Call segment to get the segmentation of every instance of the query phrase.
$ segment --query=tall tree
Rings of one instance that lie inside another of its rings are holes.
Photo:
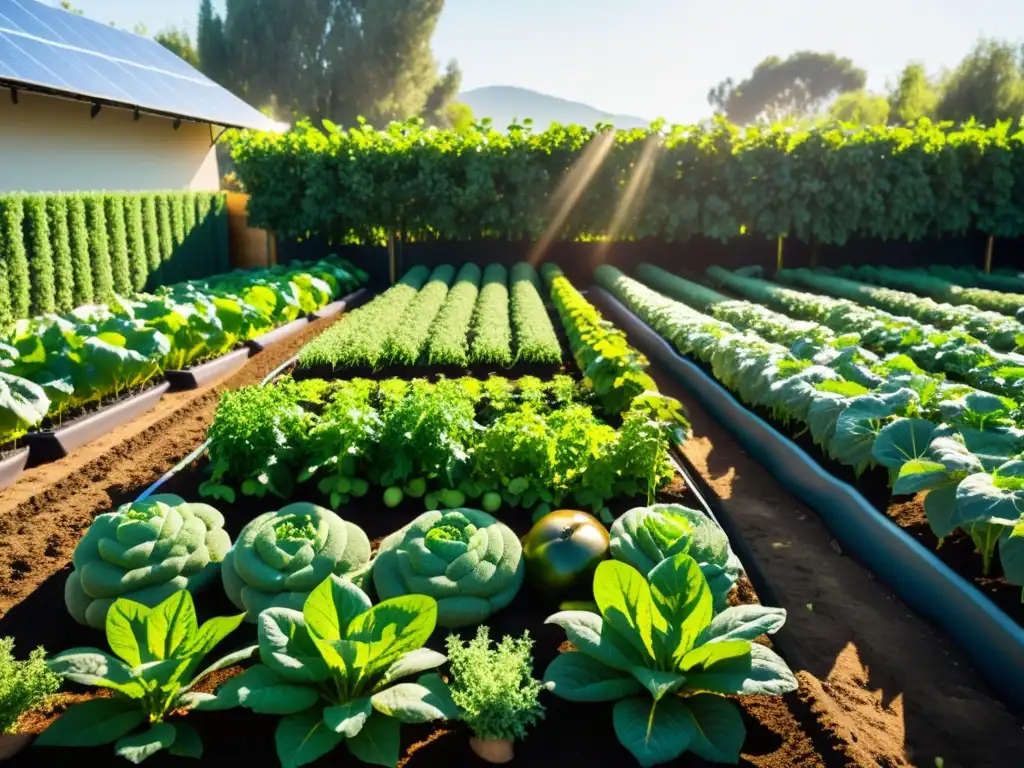
[[[863,90],[841,93],[830,106],[828,114],[831,119],[840,121],[865,125],[885,125],[888,119],[890,108],[888,100],[885,96],[870,93]]]
[[[158,43],[178,56],[192,66],[198,68],[200,64],[198,54],[187,31],[172,26],[154,35],[153,39]]]
[[[939,96],[939,85],[929,77],[922,64],[910,63],[901,73],[897,83],[889,95],[889,120],[896,124],[901,124],[914,122],[923,117],[934,118]]]
[[[460,74],[454,61],[441,76],[429,45],[444,4],[443,0],[227,0],[224,19],[218,17],[207,0],[201,5],[198,40],[200,61],[206,74],[252,103],[272,106],[279,117],[302,115],[352,126],[361,115],[374,124],[416,116],[439,119],[459,88]]]
[[[743,124],[764,120],[778,120],[791,117],[802,117],[815,113],[827,102],[839,94],[864,88],[867,73],[853,65],[851,59],[838,57],[834,54],[804,51],[793,54],[787,58],[768,57],[757,65],[750,77],[738,83],[729,78],[708,91],[708,102],[733,122]]]
[[[965,121],[973,117],[983,124],[990,125],[1007,118],[1019,119],[1024,113],[1024,48],[1008,42],[982,39],[946,79],[936,109],[936,117],[944,120]]]

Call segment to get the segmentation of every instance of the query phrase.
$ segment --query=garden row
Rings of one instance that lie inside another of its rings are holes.
[[[871,127],[833,126],[806,131],[786,126],[737,128],[720,121],[706,126],[655,126],[650,130],[610,130],[555,125],[540,133],[524,128],[441,131],[414,123],[393,123],[381,132],[361,125],[344,132],[327,125],[323,133],[305,122],[286,134],[243,133],[231,143],[236,172],[250,194],[250,221],[288,238],[329,237],[381,243],[387,230],[404,234],[403,240],[576,240],[607,236],[624,240],[651,238],[677,243],[699,235],[724,241],[747,234],[761,238],[794,237],[807,244],[840,245],[854,238],[917,241],[978,231],[997,237],[1016,238],[1024,234],[1024,138],[1007,123],[991,128],[934,124],[925,120],[914,126]],[[581,168],[589,175],[570,209],[557,203]],[[609,232],[611,222],[625,223]],[[631,197],[639,186],[645,194]]]
[[[482,270],[471,262],[457,270],[446,264],[430,270],[421,266],[413,267],[398,283],[310,343],[299,354],[299,369],[332,371],[359,368],[376,370],[392,366],[448,366],[452,367],[493,366],[508,368],[515,364],[559,366],[562,360],[562,348],[540,293],[541,285],[535,269],[525,262],[514,265],[510,271],[494,263]]]
[[[161,392],[139,393],[157,377],[165,374],[170,381],[196,384],[202,362],[223,360],[244,341],[256,346],[275,328],[306,317],[356,289],[365,276],[345,263],[329,259],[314,264],[230,274],[159,289],[156,295],[117,296],[108,304],[86,305],[63,315],[51,314],[17,321],[0,342],[0,445],[11,451],[24,437],[30,445],[33,462],[58,458],[90,437],[90,429],[80,429],[88,415],[106,406],[119,410],[123,420],[138,414],[138,408],[125,405],[133,400],[154,405]],[[15,475],[28,459],[23,450],[10,457]],[[228,362],[238,368],[250,353],[241,349]],[[219,363],[211,362],[207,366],[212,377],[228,372]]]
[[[0,328],[14,320],[49,313],[66,313],[81,305],[111,302],[115,297],[228,270],[228,244],[226,198],[222,193],[171,192],[167,193],[125,194],[117,193],[0,195]]]
[[[858,345],[868,340],[844,327],[838,336],[833,328],[807,320],[795,320],[748,301],[739,301],[646,265],[637,272],[647,286],[610,267],[599,267],[596,279],[681,352],[709,365],[715,378],[748,405],[759,407],[783,425],[794,424],[832,459],[850,468],[856,477],[878,465],[886,470],[895,495],[928,491],[923,507],[929,524],[940,541],[958,530],[969,536],[981,554],[984,573],[988,576],[997,554],[1004,578],[1011,584],[1024,587],[1024,496],[1020,490],[1018,456],[1024,448],[1019,405],[1013,399],[992,395],[924,370],[899,349],[889,349],[883,358]],[[824,308],[830,302],[761,281],[712,268],[712,277],[735,291],[784,305],[800,298]],[[908,348],[922,337],[906,335],[900,343]],[[847,306],[831,308],[835,316],[851,314]],[[877,320],[870,330],[881,330]]]
[[[19,685],[27,690],[2,726],[10,728],[61,682],[112,689],[107,697],[92,693],[53,720],[20,760],[75,759],[55,748],[113,745],[115,754],[137,763],[158,753],[197,758],[212,741],[216,755],[264,766],[275,751],[284,768],[312,763],[344,744],[354,759],[394,767],[404,753],[435,749],[450,729],[420,730],[421,745],[407,750],[401,731],[461,719],[473,733],[473,751],[493,763],[511,759],[511,742],[520,741],[524,764],[560,764],[570,758],[628,760],[623,746],[641,766],[674,762],[684,754],[714,762],[739,763],[753,712],[736,695],[758,695],[761,707],[798,686],[785,662],[758,639],[781,628],[786,611],[757,605],[733,590],[742,566],[713,518],[686,506],[652,502],[683,497],[664,488],[673,475],[667,448],[688,429],[679,404],[659,394],[642,369],[647,363],[554,268],[544,270],[583,377],[488,379],[295,381],[287,376],[266,386],[225,393],[209,432],[210,480],[201,484],[204,467],[186,469],[168,479],[172,495],[152,496],[98,517],[78,544],[64,590],[68,619],[49,617],[45,642],[80,646],[26,670]],[[583,742],[564,739],[565,730],[592,726],[594,713],[574,702],[613,702],[611,725]],[[273,748],[255,719],[218,720],[238,711],[278,717]],[[583,512],[547,510],[568,499],[602,513],[611,530]],[[484,624],[514,634],[493,648]],[[364,498],[371,485],[383,488],[386,510]],[[220,508],[183,501],[198,494],[201,485]],[[110,651],[84,647],[98,639],[104,629]],[[203,659],[220,643],[223,656],[203,668]],[[95,750],[84,758],[107,765],[109,753]],[[307,499],[278,509],[277,496]],[[478,499],[489,511],[465,508],[466,499]],[[543,681],[533,677],[534,660],[544,665]],[[199,626],[196,613],[219,616]]]

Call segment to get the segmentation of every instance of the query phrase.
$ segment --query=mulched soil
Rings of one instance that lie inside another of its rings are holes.
[[[919,618],[858,562],[842,554],[841,548],[812,510],[793,497],[665,372],[651,366],[663,392],[679,398],[687,405],[695,436],[682,447],[682,454],[695,471],[698,487],[706,485],[716,513],[736,546],[748,548],[756,567],[754,582],[764,602],[788,609],[787,625],[772,639],[801,679],[800,695],[823,729],[842,745],[844,764],[882,768],[929,767],[942,757],[945,768],[1004,768],[1018,764],[1024,745],[1022,723],[994,698],[963,654],[944,636]]]

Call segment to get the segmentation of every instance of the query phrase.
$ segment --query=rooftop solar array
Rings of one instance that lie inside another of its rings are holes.
[[[28,89],[34,87],[223,126],[271,130],[275,127],[270,119],[211,80],[156,42],[33,0],[0,0],[0,82],[10,85],[23,84]]]

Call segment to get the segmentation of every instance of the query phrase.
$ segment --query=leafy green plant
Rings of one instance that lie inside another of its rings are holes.
[[[0,446],[16,440],[43,421],[49,409],[50,402],[42,388],[26,379],[0,371]]]
[[[467,366],[469,361],[469,346],[468,337],[474,309],[479,291],[481,276],[481,269],[473,263],[466,263],[460,268],[455,281],[431,328],[426,356],[429,364]]]
[[[143,501],[125,505],[112,512],[99,515],[88,529],[76,548],[72,558],[73,568],[65,588],[65,603],[70,614],[77,622],[99,629],[105,626],[106,616],[117,599],[124,597],[151,608],[176,592],[197,590],[207,585],[215,578],[231,543],[224,526],[224,518],[216,509],[204,504],[188,503],[174,495],[154,495]]]
[[[195,674],[207,654],[242,623],[243,616],[217,617],[199,625],[190,592],[179,591],[152,608],[123,598],[114,602],[105,620],[106,638],[114,657],[96,648],[76,648],[57,655],[47,663],[51,670],[75,683],[109,689],[114,695],[76,704],[54,722],[34,741],[37,746],[91,747],[115,742],[115,753],[136,764],[165,749],[177,757],[201,758],[202,744],[198,732],[180,717],[171,717],[179,710],[187,710],[214,698],[211,694],[196,693],[192,690],[208,674],[232,666],[252,656],[258,646],[249,646],[221,658]],[[145,730],[135,731],[141,725],[147,726]]]
[[[200,709],[221,709],[240,705],[260,714],[282,715],[274,738],[282,768],[295,768],[315,761],[344,742],[352,756],[363,763],[395,767],[400,755],[400,724],[458,718],[459,713],[443,680],[436,673],[420,674],[443,664],[446,656],[423,647],[437,622],[437,603],[430,597],[413,593],[374,604],[352,582],[332,575],[310,593],[301,611],[278,607],[268,609],[259,616],[260,662],[219,688],[214,700],[200,704]],[[398,682],[403,678],[418,674],[417,682]]]
[[[104,196],[104,208],[108,231],[108,237],[114,290],[117,294],[124,295],[130,294],[133,290],[125,213],[125,201],[123,195],[114,194]]]
[[[741,564],[731,549],[727,536],[715,522],[698,511],[676,504],[656,504],[649,507],[639,507],[629,510],[616,520],[611,527],[610,549],[613,557],[634,567],[647,575],[662,562],[679,554],[687,554],[696,561],[712,593],[714,611],[719,612],[727,606],[727,598],[741,571]]]
[[[470,355],[470,362],[480,364],[510,365],[513,359],[511,349],[512,336],[509,313],[508,277],[506,268],[498,264],[490,264],[484,270],[482,286],[479,293],[471,324]]]
[[[797,681],[785,662],[766,646],[752,641],[764,633],[774,633],[784,624],[785,610],[752,605],[730,608],[714,616],[712,593],[695,559],[683,553],[663,561],[646,576],[624,562],[606,561],[597,566],[594,579],[594,596],[599,612],[563,611],[550,616],[546,621],[561,626],[578,651],[561,653],[547,668],[543,680],[555,695],[573,702],[614,702],[613,723],[617,738],[643,767],[667,763],[688,751],[708,761],[738,763],[746,731],[739,711],[728,695],[780,695],[797,689]]]
[[[41,647],[34,649],[27,660],[21,661],[14,658],[14,638],[7,637],[0,639],[0,733],[9,734],[17,733],[18,721],[24,714],[44,706],[49,696],[55,693],[60,688],[61,678],[46,666],[46,651]]]
[[[92,273],[92,282],[95,300],[106,303],[114,300],[114,284],[104,197],[98,194],[90,194],[85,196],[89,254]]]
[[[29,254],[30,286],[31,301],[29,311],[33,314],[52,313],[55,309],[55,295],[56,291],[52,245],[49,220],[45,197],[29,194],[24,201],[25,225],[27,250]]]
[[[506,607],[520,590],[525,573],[521,544],[512,530],[485,512],[471,509],[457,509],[445,512],[435,511],[426,512],[382,541],[373,564],[373,582],[379,596],[383,599],[412,594],[425,594],[437,600],[437,621],[444,627],[458,627],[481,623],[493,613]]]
[[[86,201],[82,195],[74,194],[68,196],[68,219],[69,237],[72,254],[72,264],[74,285],[73,306],[91,305],[95,297],[92,272]]]
[[[475,637],[465,644],[457,635],[449,635],[445,641],[452,679],[450,689],[453,700],[462,712],[461,717],[478,738],[486,740],[524,740],[528,728],[544,717],[545,708],[538,700],[543,685],[533,677],[532,655],[533,641],[527,632],[520,638],[504,637],[500,644],[493,649],[487,626],[479,626]]]
[[[221,573],[225,590],[232,603],[246,612],[246,619],[254,623],[260,613],[271,607],[300,608],[314,588],[330,575],[343,576],[361,585],[369,574],[370,541],[362,529],[329,510],[310,503],[301,502],[288,505],[277,511],[263,514],[248,522],[240,533],[233,548],[226,555]]]
[[[143,215],[143,198],[139,195],[126,195],[124,199],[125,209],[127,248],[130,267],[131,285],[133,290],[137,292],[144,290],[149,274],[148,256],[146,252],[145,233]]]
[[[510,274],[510,312],[515,341],[517,360],[532,363],[542,363],[551,364],[561,362],[561,347],[539,291],[540,281],[533,266],[525,262],[519,262],[512,267]]]
[[[384,355],[393,363],[408,365],[415,365],[419,360],[425,348],[435,319],[445,302],[455,273],[454,268],[449,265],[440,265],[433,270],[428,280],[421,290],[409,304],[392,329],[390,335],[385,344]]]
[[[55,287],[54,292],[54,311],[61,313],[70,311],[75,305],[75,289],[74,266],[70,236],[69,217],[70,196],[62,195],[48,195],[45,200],[51,243],[51,250],[54,266]]]

